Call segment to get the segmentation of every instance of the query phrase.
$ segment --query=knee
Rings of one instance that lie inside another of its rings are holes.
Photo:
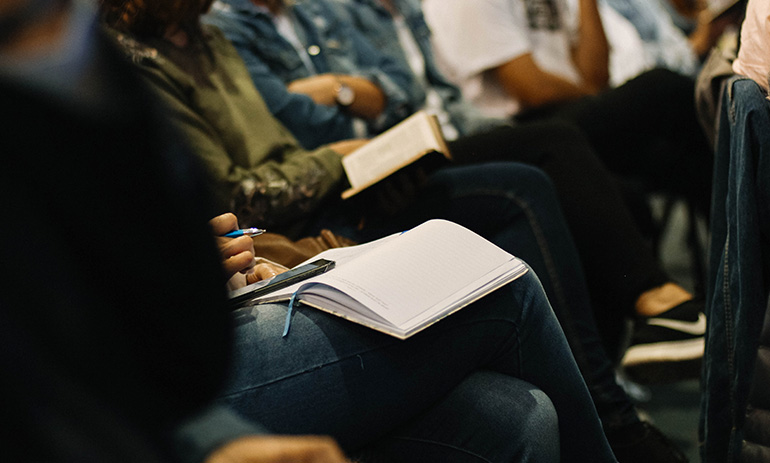
[[[484,435],[491,448],[484,452],[495,461],[559,461],[559,442],[558,419],[554,405],[545,393],[531,384],[516,378],[493,372],[477,372],[464,382],[460,390],[474,390],[473,405],[465,416],[478,434]]]

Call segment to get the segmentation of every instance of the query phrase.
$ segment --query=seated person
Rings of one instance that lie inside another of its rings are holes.
[[[287,219],[327,213],[326,221],[359,241],[408,228],[428,218],[443,217],[477,230],[505,249],[512,250],[548,274],[548,285],[561,300],[561,316],[578,320],[570,331],[572,338],[580,340],[576,348],[594,351],[601,348],[593,323],[582,276],[568,232],[562,223],[553,194],[543,176],[532,168],[508,163],[447,168],[433,175],[425,189],[404,213],[394,217],[381,218],[369,216],[364,228],[359,229],[344,206],[330,196],[332,182],[342,175],[333,163],[335,152],[325,148],[310,152],[300,149],[281,125],[272,118],[251,84],[244,66],[233,49],[215,29],[186,24],[182,27],[170,29],[169,40],[150,34],[144,35],[141,44],[125,33],[118,33],[118,40],[127,49],[146,77],[171,105],[171,116],[189,136],[199,154],[219,181],[219,189],[224,198],[235,189],[235,209],[244,221],[257,225],[271,223],[277,227],[286,226]],[[638,421],[632,406],[612,378],[612,368],[607,355],[581,354],[588,375],[610,377],[610,389],[597,386],[591,389],[608,395],[607,402],[624,409],[623,413],[631,415],[635,433],[655,439],[657,433]],[[326,183],[327,190],[320,193],[304,183],[303,170],[322,173],[325,166],[327,175],[317,174]],[[197,86],[191,76],[197,76],[198,81],[214,84],[225,82],[240,84],[239,89],[217,90],[214,85]],[[624,428],[618,441],[636,443],[637,439],[625,438],[630,431]],[[117,23],[122,30],[139,30],[137,25]],[[306,207],[298,208],[284,199],[305,201]],[[239,206],[242,197],[254,199],[245,207]],[[245,196],[237,190],[250,188]],[[182,40],[173,37],[181,30]],[[284,220],[271,222],[273,216]],[[207,53],[195,53],[202,47]],[[176,46],[173,41],[187,45]]]
[[[347,20],[382,52],[394,57],[414,72],[414,82],[419,83],[425,109],[446,115],[464,133],[471,133],[448,145],[461,163],[466,152],[473,152],[473,161],[488,156],[517,160],[533,164],[543,169],[552,178],[586,272],[586,276],[603,333],[621,331],[617,323],[608,323],[607,319],[616,319],[620,312],[658,318],[673,318],[680,309],[670,311],[678,304],[692,298],[682,287],[670,280],[630,220],[629,214],[612,185],[612,179],[583,138],[561,127],[559,133],[546,129],[547,125],[519,127],[499,127],[494,130],[474,130],[470,122],[477,118],[477,113],[438,69],[430,41],[430,32],[424,20],[419,2],[412,0],[334,0],[349,13]],[[644,360],[646,345],[631,346],[624,362],[634,368],[644,368],[645,363],[652,363],[649,358]],[[688,304],[689,317],[696,319],[703,305],[699,303]],[[669,362],[677,359],[677,349],[685,356],[690,355],[671,344]],[[664,294],[679,294],[682,298],[665,300]],[[259,48],[258,43],[249,47],[256,52]],[[560,139],[563,143],[553,143],[552,138]],[[646,331],[644,324],[640,323],[640,331]],[[299,9],[305,3],[298,3],[294,9]],[[502,149],[506,145],[517,149]],[[628,284],[638,278],[638,284]],[[618,311],[618,307],[626,307],[625,311]]]
[[[548,123],[513,128],[479,114],[437,70],[426,37],[427,31],[417,3],[411,2],[337,2],[344,8],[350,8],[357,29],[349,31],[351,19],[335,4],[322,1],[302,2],[222,0],[216,3],[204,20],[221,28],[232,41],[245,61],[252,79],[265,98],[277,117],[289,127],[295,127],[312,118],[312,111],[329,111],[343,108],[331,99],[332,85],[324,98],[304,95],[296,83],[322,79],[326,74],[316,75],[315,69],[302,64],[301,53],[280,25],[294,17],[294,28],[320,51],[312,57],[315,68],[338,73],[366,74],[367,62],[386,54],[397,58],[402,67],[414,71],[413,86],[408,93],[420,97],[414,103],[415,107],[435,113],[450,141],[449,146],[455,160],[463,164],[499,159],[522,161],[543,168],[553,181],[584,265],[602,336],[611,353],[617,351],[627,316],[640,317],[639,333],[624,362],[641,378],[651,378],[650,371],[655,370],[658,378],[673,380],[685,375],[698,375],[699,352],[680,348],[682,343],[702,345],[702,335],[674,333],[675,341],[669,338],[663,346],[659,328],[648,328],[645,317],[668,318],[697,321],[703,302],[688,303],[694,297],[666,275],[630,219],[610,176],[596,158],[584,137],[566,124]],[[416,29],[417,42],[402,47],[414,51],[408,58],[400,46],[407,28],[395,29],[390,11],[406,10],[403,24]],[[303,140],[304,145],[337,140],[331,128]],[[306,113],[285,112],[283,101],[305,101]],[[296,135],[300,137],[318,127],[316,122],[309,122]],[[557,295],[551,299],[559,314],[563,299]],[[649,356],[652,343],[657,351],[664,350],[665,356]],[[546,292],[552,295],[561,291],[545,282]],[[361,59],[358,49],[367,49],[366,61]],[[613,385],[614,377],[605,380]]]
[[[585,267],[592,297],[596,302],[603,336],[611,350],[616,350],[625,316],[697,319],[702,303],[688,305],[687,310],[664,313],[693,297],[666,275],[632,221],[610,176],[578,129],[565,123],[547,122],[520,127],[508,127],[502,120],[485,117],[464,99],[458,90],[438,71],[428,39],[429,33],[416,2],[338,1],[293,2],[289,5],[280,0],[218,0],[204,19],[222,29],[244,59],[252,79],[273,113],[307,146],[339,141],[331,120],[322,126],[313,117],[316,111],[338,113],[345,108],[332,99],[334,86],[329,86],[323,98],[315,92],[304,93],[305,82],[325,81],[328,74],[317,74],[319,68],[340,77],[366,75],[370,62],[396,57],[398,67],[412,70],[411,86],[407,92],[414,108],[426,110],[437,115],[455,161],[465,164],[499,159],[524,162],[542,168],[553,181]],[[289,43],[294,40],[281,25],[292,18],[300,37],[309,37],[319,52],[312,57],[313,67],[303,64],[302,53]],[[642,353],[637,357],[632,351],[630,359],[641,369],[649,370],[648,364],[661,362]],[[663,362],[697,362],[699,358],[679,358],[674,345]],[[404,11],[403,27],[397,30],[390,12]],[[291,101],[303,102],[302,110],[284,111]],[[418,41],[409,41],[409,33]],[[407,57],[403,49],[413,51]],[[368,50],[364,56],[358,50]],[[646,328],[642,319],[640,329]]]
[[[478,329],[479,340],[506,332],[488,331],[479,320],[512,319],[501,312],[487,311],[482,307],[497,295],[497,291],[405,342],[308,307],[300,307],[293,317],[290,336],[282,338],[287,309],[285,304],[245,307],[234,312],[236,323],[235,372],[225,387],[220,400],[244,416],[259,421],[273,431],[291,434],[332,434],[345,449],[355,449],[355,454],[384,457],[391,461],[452,461],[467,452],[485,456],[492,461],[548,461],[554,456],[551,437],[532,439],[540,432],[551,433],[547,420],[529,422],[539,430],[524,433],[521,424],[530,420],[521,418],[548,410],[537,399],[518,413],[511,413],[522,406],[521,397],[533,394],[531,385],[504,378],[508,354],[491,354],[501,347],[480,342],[476,354],[468,341]],[[234,240],[220,238],[224,261],[231,274],[246,269],[258,249],[248,249],[253,241],[242,237]],[[481,367],[488,371],[477,373],[460,371],[447,376],[442,359],[461,365],[475,357],[486,358],[490,355],[502,361],[503,377],[494,361]],[[234,215],[227,213],[211,221],[215,234],[221,235],[238,227]],[[445,428],[436,424],[454,420],[453,416],[462,417],[463,426]],[[458,386],[445,397],[435,391],[445,390],[445,383],[458,382]],[[531,326],[537,323],[521,320],[509,326]],[[544,342],[549,335],[528,333]],[[562,446],[562,460],[573,460]],[[554,401],[559,420],[566,419]],[[470,320],[460,321],[468,308]],[[281,272],[265,268],[263,275]],[[542,454],[531,454],[528,445]],[[506,293],[515,283],[500,290]],[[427,410],[417,417],[416,410]],[[525,439],[536,441],[526,445]],[[488,401],[489,407],[479,405]]]
[[[16,115],[0,127],[2,153],[12,154],[0,175],[4,198],[0,213],[14,219],[14,227],[3,227],[3,262],[15,271],[4,278],[0,316],[5,418],[15,429],[2,432],[3,454],[22,461],[273,462],[281,460],[332,463],[347,462],[340,448],[327,437],[277,437],[211,400],[228,369],[237,372],[228,383],[230,388],[247,380],[269,382],[271,387],[240,390],[243,401],[285,390],[263,410],[277,428],[293,420],[340,434],[351,446],[372,444],[372,451],[406,456],[396,461],[452,458],[461,448],[432,445],[464,439],[470,449],[492,461],[561,461],[614,461],[567,345],[534,273],[476,303],[464,316],[451,317],[410,341],[398,341],[318,312],[298,315],[294,329],[314,337],[293,336],[270,354],[272,340],[244,334],[270,326],[273,312],[287,308],[277,304],[252,309],[258,318],[240,326],[232,340],[232,316],[225,311],[224,276],[212,235],[237,227],[234,221],[220,216],[208,228],[205,217],[210,202],[201,171],[130,70],[95,33],[90,16],[65,0],[52,0],[48,6],[23,0],[0,5],[0,20],[22,19],[22,34],[4,37],[0,50],[0,101]],[[230,272],[249,267],[254,252],[226,246],[242,239],[224,245],[225,266]],[[267,364],[262,374],[250,376],[258,364],[227,361],[230,349]],[[299,351],[316,353],[331,363],[307,368]],[[16,80],[32,68],[48,72],[25,75],[41,78]],[[305,401],[318,393],[325,399],[308,406]],[[430,439],[431,445],[415,444],[414,435]],[[298,370],[287,378],[273,368]],[[39,222],[56,223],[56,236]],[[82,94],[78,83],[98,83]],[[568,426],[558,437],[556,418]],[[331,359],[345,348],[351,357]],[[366,369],[346,368],[350,360]],[[448,424],[442,431],[429,420]],[[41,285],[41,268],[50,273]],[[458,415],[460,405],[470,413]]]
[[[432,41],[437,57],[450,78],[460,86],[466,96],[488,115],[527,121],[555,118],[569,121],[580,128],[603,163],[615,174],[640,179],[649,190],[686,196],[699,212],[707,213],[710,193],[712,155],[695,115],[693,99],[694,79],[661,69],[645,72],[621,86],[608,90],[608,47],[595,0],[579,0],[577,12],[570,15],[563,0],[548,2],[548,8],[527,7],[535,0],[483,0],[472,5],[461,0],[434,1],[425,0],[422,7],[433,32]]]

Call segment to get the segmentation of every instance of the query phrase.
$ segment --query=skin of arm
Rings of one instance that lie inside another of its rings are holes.
[[[346,85],[353,89],[355,98],[352,104],[344,108],[346,112],[354,116],[369,119],[376,119],[385,108],[386,96],[378,86],[365,78],[339,74],[322,74],[296,80],[287,85],[288,92],[304,94],[312,98],[315,103],[327,106],[337,106],[336,97],[337,89],[340,84]]]
[[[241,438],[227,443],[214,452],[206,459],[205,463],[350,463],[334,440],[328,437],[320,436],[255,436]]]
[[[335,90],[338,82],[334,82],[331,75],[322,78],[320,82],[316,81],[317,76],[308,76],[309,72],[284,71],[293,76],[287,80],[276,67],[287,66],[283,59],[266,56],[259,44],[267,39],[247,22],[226,13],[217,12],[208,16],[206,21],[220,28],[235,47],[243,60],[255,85],[271,111],[295,136],[305,148],[312,149],[325,144],[354,137],[353,121],[356,115],[362,115],[373,132],[378,132],[401,120],[412,112],[412,106],[418,97],[402,89],[411,89],[411,74],[394,59],[379,52],[365,40],[361,38],[356,30],[337,17],[337,9],[329,11],[334,30],[355,45],[353,49],[357,71],[346,76],[347,82],[356,92],[355,111],[338,106],[334,100]]]
[[[582,77],[582,81],[576,84],[540,68],[535,61],[532,53],[523,54],[493,69],[492,73],[507,92],[520,101],[524,107],[533,108],[549,104],[573,100],[586,95],[592,95],[606,87],[609,79],[608,61],[609,51],[595,0],[579,0],[580,15],[579,38],[572,50],[573,63]]]
[[[506,92],[520,101],[524,108],[534,108],[553,103],[574,100],[594,93],[593,87],[575,84],[560,77],[542,70],[535,62],[531,53],[526,53],[491,70]]]
[[[586,87],[590,89],[595,93],[607,87],[609,80],[609,46],[603,28],[596,0],[579,0],[579,21],[578,42],[572,51],[573,62],[581,75]]]
[[[321,105],[303,93],[290,91],[286,84],[276,75],[259,55],[254,42],[260,38],[244,28],[240,23],[233,22],[223,29],[243,60],[255,86],[263,98],[271,113],[287,127],[306,148],[311,149],[333,141],[354,137],[353,116],[335,105]]]

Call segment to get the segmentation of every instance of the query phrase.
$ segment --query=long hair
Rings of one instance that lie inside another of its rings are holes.
[[[161,37],[169,26],[173,25],[186,26],[198,26],[200,15],[206,12],[214,0],[99,0],[102,20],[108,25],[118,30],[130,33],[140,38],[155,37]]]

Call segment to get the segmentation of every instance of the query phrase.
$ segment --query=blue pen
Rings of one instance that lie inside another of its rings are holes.
[[[257,228],[246,228],[232,231],[223,235],[224,237],[233,238],[244,236],[256,236],[262,234],[266,232],[266,230]]]

